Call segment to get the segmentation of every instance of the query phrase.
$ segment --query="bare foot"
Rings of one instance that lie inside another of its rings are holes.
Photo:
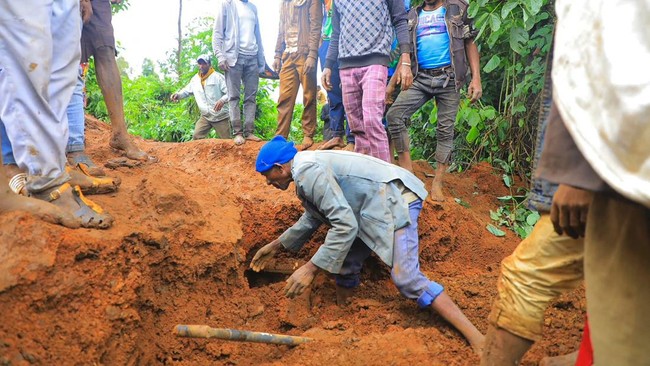
[[[578,356],[578,351],[564,355],[552,357],[545,357],[540,361],[539,366],[571,366],[575,364]]]
[[[337,285],[336,288],[336,297],[337,305],[341,307],[348,305],[350,303],[352,295],[354,294],[355,290],[354,288],[350,288],[342,287]]]
[[[348,143],[344,149],[344,150],[354,152],[355,150],[355,144],[353,143]]]
[[[237,135],[234,137],[234,141],[235,145],[243,145],[245,142],[245,140],[243,136],[241,135]]]
[[[302,143],[300,146],[300,150],[306,150],[312,146],[313,144],[313,139],[310,137],[305,136],[303,139]]]
[[[117,150],[124,152],[126,157],[133,160],[144,161],[156,161],[157,159],[148,155],[148,154],[138,148],[131,140],[129,136],[125,136],[120,134],[114,134],[109,142],[109,146]]]
[[[45,221],[52,223],[61,225],[70,228],[79,228],[81,225],[81,220],[75,217],[70,213],[64,211],[50,203],[32,198],[17,195],[0,189],[0,203],[0,213],[19,211],[27,212]]]
[[[319,147],[320,150],[327,150],[335,148],[343,148],[346,146],[342,138],[343,137],[334,137],[329,140]]]
[[[258,142],[264,141],[262,139],[253,134],[248,134],[245,139],[249,141]]]
[[[445,197],[442,190],[442,182],[434,178],[434,180],[431,187],[430,196],[433,201],[438,202],[443,202],[445,201]]]
[[[72,187],[67,183],[59,187],[45,192],[32,195],[36,198],[50,202],[61,210],[72,215],[80,221],[82,227],[89,228],[93,228],[106,229],[112,226],[114,220],[112,216],[106,212],[98,205],[83,196],[79,187]]]

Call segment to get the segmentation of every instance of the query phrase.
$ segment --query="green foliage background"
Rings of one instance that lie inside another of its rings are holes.
[[[530,211],[526,210],[518,197],[526,195],[513,187],[514,176],[526,186],[530,178],[537,124],[537,114],[545,73],[545,61],[550,49],[554,25],[553,4],[548,0],[477,0],[470,2],[468,12],[479,32],[476,40],[481,56],[483,97],[479,103],[472,105],[467,98],[462,98],[455,126],[456,134],[452,169],[460,171],[480,161],[487,161],[503,172],[504,184],[513,190],[508,199],[503,199],[503,210],[493,214],[495,223],[510,227],[524,237],[531,227]],[[188,28],[182,42],[181,64],[177,65],[176,51],[169,51],[166,60],[158,63],[160,74],[156,74],[153,60],[144,60],[140,75],[132,78],[123,73],[124,107],[129,131],[145,138],[161,141],[187,141],[191,139],[194,123],[200,115],[192,97],[175,104],[169,101],[169,96],[185,85],[196,72],[196,58],[203,54],[211,54],[211,17],[194,21]],[[429,102],[413,115],[410,129],[413,158],[427,160],[434,164],[437,117],[435,103]],[[277,81],[260,79],[260,89],[257,96],[256,133],[266,140],[273,136],[277,123],[276,101],[271,98],[278,85]],[[107,121],[106,109],[91,67],[87,81],[88,112]],[[302,139],[300,120],[302,105],[297,104],[289,138],[298,141]],[[128,0],[118,10],[128,11]],[[420,0],[411,2],[413,6],[421,4]],[[320,128],[317,142],[323,136]],[[213,59],[213,66],[219,61]]]

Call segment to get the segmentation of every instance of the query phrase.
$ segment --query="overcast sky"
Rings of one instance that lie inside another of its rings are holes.
[[[176,49],[177,41],[178,0],[131,0],[129,9],[116,14],[113,19],[116,40],[120,42],[123,49],[120,55],[124,57],[134,72],[139,73],[144,58],[152,59],[157,66],[156,61],[164,61],[166,52]],[[278,28],[280,0],[249,0],[257,7],[260,20],[260,26],[267,63],[271,65],[273,61],[274,51]],[[195,18],[209,16],[213,17],[219,0],[183,0],[183,11],[182,20],[183,28],[187,27]]]

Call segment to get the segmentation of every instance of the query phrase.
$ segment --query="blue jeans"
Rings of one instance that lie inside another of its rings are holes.
[[[66,152],[73,152],[84,151],[85,147],[85,136],[84,132],[85,124],[83,97],[83,90],[84,84],[83,79],[79,76],[70,102],[67,107],[66,111],[68,118],[69,135]],[[4,124],[0,122],[0,137],[2,149],[3,165],[17,164],[13,154],[12,146],[8,137]]]
[[[84,105],[84,97],[83,93],[84,83],[83,77],[79,76],[70,102],[66,111],[68,118],[69,135],[66,152],[75,152],[84,151],[85,147],[85,137],[84,130],[85,126]]]
[[[433,302],[444,290],[443,286],[429,279],[420,271],[419,262],[418,219],[422,206],[422,200],[418,199],[409,205],[411,224],[394,232],[393,266],[391,270],[391,276],[392,280],[402,295],[410,299],[415,299],[422,309],[430,306]],[[371,249],[357,238],[350,249],[339,274],[336,278],[337,286],[352,288],[359,285],[359,275],[364,261],[370,255]]]
[[[341,82],[339,72],[338,63],[335,63],[332,69],[331,78],[332,90],[327,91],[329,101],[330,129],[332,132],[334,137],[343,137],[344,126],[348,144],[349,143],[354,143],[354,136],[350,133],[349,125],[345,123],[345,113],[342,98]],[[322,44],[319,49],[319,57],[322,69],[324,68],[325,60],[330,42],[329,40],[323,40]]]

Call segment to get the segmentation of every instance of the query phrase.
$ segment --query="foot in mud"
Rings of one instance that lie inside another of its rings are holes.
[[[248,134],[245,139],[249,141],[258,142],[264,141],[262,139],[251,133],[252,134]]]
[[[341,307],[348,306],[351,301],[353,294],[354,296],[355,289],[353,288],[348,288],[340,286],[336,286],[336,301],[338,306]]]
[[[81,225],[81,221],[70,213],[65,211],[50,203],[32,198],[17,195],[3,189],[0,189],[0,213],[19,211],[27,212],[47,222],[61,225],[70,228],[79,228]]]
[[[71,215],[80,222],[82,227],[89,228],[107,229],[112,226],[114,220],[112,216],[104,211],[100,206],[84,197],[79,187],[72,187],[68,182],[56,188],[48,190],[44,192],[36,194],[32,194],[33,197],[44,201],[48,201],[53,205],[57,207],[62,211]]]
[[[328,150],[336,148],[342,148],[346,147],[346,145],[343,140],[342,137],[333,137],[333,138],[329,140],[319,147],[319,150]]]
[[[235,145],[240,146],[238,145],[243,145],[245,142],[245,140],[243,136],[241,135],[236,135],[233,140],[234,140]]]
[[[578,355],[578,351],[564,355],[552,357],[545,357],[540,361],[539,366],[570,366],[575,365]]]
[[[138,148],[131,140],[129,136],[125,136],[120,134],[114,134],[109,142],[109,146],[112,148],[123,152],[126,157],[133,160],[153,162],[157,162],[157,158],[150,156],[146,153]]]
[[[442,190],[442,181],[434,178],[434,180],[431,186],[430,197],[434,202],[443,202],[445,201],[445,197]]]
[[[306,150],[312,146],[313,144],[313,139],[310,137],[305,136],[303,139],[301,146],[300,144],[300,149],[301,151]]]
[[[83,151],[76,151],[67,153],[67,160],[70,165],[74,167],[78,167],[83,170],[89,175],[97,177],[101,177],[106,175],[104,170],[93,162],[91,158]]]

